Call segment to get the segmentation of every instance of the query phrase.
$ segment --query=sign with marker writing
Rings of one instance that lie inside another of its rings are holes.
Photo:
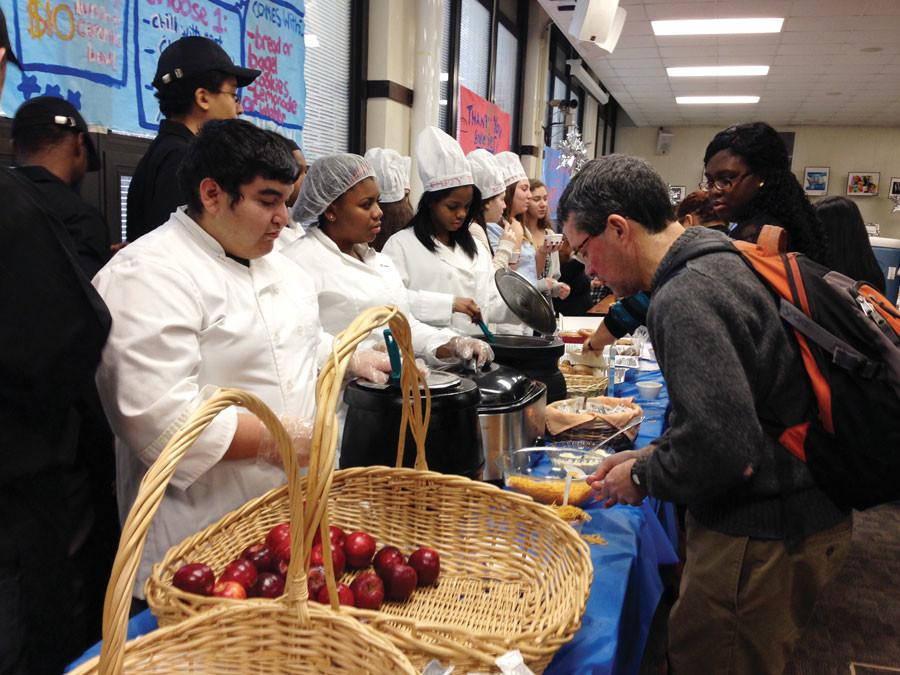
[[[7,22],[14,50],[25,68],[23,72],[9,66],[1,105],[4,115],[12,116],[21,103],[38,95],[55,95],[66,99],[78,108],[89,124],[132,134],[152,135],[158,128],[160,113],[152,82],[160,53],[175,40],[188,35],[202,35],[218,42],[238,65],[263,70],[261,77],[240,92],[244,115],[256,123],[301,141],[306,97],[304,74],[305,0],[0,0]]]
[[[510,115],[494,104],[481,97],[464,86],[459,86],[459,118],[457,128],[457,139],[466,154],[477,148],[484,148],[495,154],[510,149]]]

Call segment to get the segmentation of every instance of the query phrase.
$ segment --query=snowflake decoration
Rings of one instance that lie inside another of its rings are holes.
[[[573,176],[580,171],[588,160],[587,149],[577,128],[573,127],[567,131],[565,139],[559,143],[558,148],[561,154],[560,162],[557,169],[568,169]]]

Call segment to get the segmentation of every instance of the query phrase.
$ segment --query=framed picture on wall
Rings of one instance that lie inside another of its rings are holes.
[[[822,196],[828,194],[829,175],[830,171],[829,167],[808,167],[804,168],[803,185],[804,192],[808,195],[813,196]]]
[[[846,192],[846,196],[876,196],[878,193],[880,178],[880,173],[876,172],[850,172],[848,175],[848,180]]]
[[[677,204],[684,199],[686,192],[686,186],[680,186],[670,185],[669,188],[670,199],[673,205]]]
[[[896,177],[892,177],[890,184],[890,196],[900,196],[900,178]]]

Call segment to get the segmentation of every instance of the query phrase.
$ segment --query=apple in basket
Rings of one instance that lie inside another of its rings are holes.
[[[355,606],[355,600],[354,595],[349,586],[342,583],[337,583],[337,591],[338,601],[340,605],[351,606]],[[323,604],[329,604],[330,600],[329,599],[327,586],[325,586],[319,590],[316,600]]]
[[[286,579],[288,574],[289,565],[289,561],[281,559],[276,562],[274,572],[279,575]]]
[[[272,528],[267,535],[265,543],[276,560],[289,560],[291,543],[290,532],[290,523],[280,523]]]
[[[374,558],[374,567],[379,576],[384,580],[386,572],[389,568],[399,564],[404,564],[405,560],[402,554],[398,548],[394,546],[385,546],[377,552]]]
[[[228,581],[235,581],[242,585],[245,590],[249,590],[256,582],[258,575],[256,567],[249,561],[245,559],[239,559],[229,563],[218,579],[219,582]]]
[[[409,556],[408,564],[416,570],[419,586],[432,585],[438,577],[440,572],[440,558],[438,552],[431,548],[425,547],[420,547]]]
[[[408,565],[404,564],[398,564],[389,567],[383,577],[385,585],[387,598],[394,601],[403,602],[409,598],[417,585],[417,575],[415,569]]]
[[[179,568],[175,573],[173,579],[173,583],[175,587],[183,591],[200,595],[207,596],[212,595],[215,584],[215,575],[212,569],[208,565],[201,563],[188,563]]]
[[[261,572],[258,576],[255,584],[249,590],[248,597],[273,598],[279,597],[284,594],[285,586],[285,582],[283,578],[275,573],[267,572]]]
[[[235,599],[247,599],[247,590],[241,584],[236,581],[228,580],[216,582],[213,591],[213,596]]]
[[[307,582],[308,595],[310,599],[317,599],[319,591],[326,585],[326,574],[324,566],[315,566],[308,571]]]
[[[366,609],[377,610],[381,607],[385,594],[384,582],[374,571],[368,571],[363,573],[359,576],[351,583],[350,588],[354,595],[356,607]]]
[[[249,546],[241,553],[240,557],[252,563],[256,568],[258,572],[268,571],[273,572],[277,570],[276,561],[270,550],[264,543],[259,542]]]
[[[329,527],[329,535],[332,547],[333,548],[342,547],[346,538],[345,532],[340,528],[331,524]],[[321,541],[321,534],[319,530],[317,530],[314,535],[313,540],[313,544],[320,543]]]
[[[364,532],[359,531],[348,534],[343,544],[344,551],[348,565],[354,569],[362,569],[366,567],[371,563],[376,550],[376,542],[375,538]]]
[[[342,547],[333,547],[331,552],[335,578],[338,578],[343,575],[346,565],[346,558],[344,553]],[[322,543],[320,542],[313,545],[311,550],[310,561],[310,566],[324,566],[324,551]]]

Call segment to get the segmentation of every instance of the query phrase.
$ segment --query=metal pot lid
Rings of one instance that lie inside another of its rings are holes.
[[[461,378],[457,375],[452,373],[441,371],[430,371],[427,378],[427,382],[428,386],[431,391],[437,391],[451,388],[456,386],[461,383]],[[375,390],[383,390],[387,389],[392,385],[388,384],[375,383],[362,379],[358,379],[357,383],[362,387]]]
[[[502,269],[496,272],[494,279],[499,292],[505,303],[516,316],[529,327],[538,332],[545,335],[552,335],[556,329],[556,322],[552,306],[534,285],[521,275],[513,271]]]
[[[468,377],[475,382],[481,393],[481,406],[492,406],[504,404],[513,404],[523,399],[528,394],[532,381],[520,371],[494,362],[487,369],[472,373],[468,373]]]

